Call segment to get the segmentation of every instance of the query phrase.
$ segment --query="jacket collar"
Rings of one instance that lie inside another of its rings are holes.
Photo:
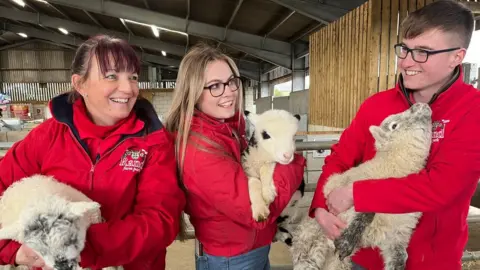
[[[194,113],[194,117],[191,125],[200,125],[203,127],[207,127],[213,130],[219,132],[232,134],[232,129],[236,131],[240,137],[245,136],[245,121],[244,117],[240,117],[240,112],[238,112],[231,118],[227,119],[223,122],[208,115],[197,109],[195,109]]]
[[[451,79],[444,84],[432,97],[428,104],[432,105],[435,101],[437,106],[438,103],[443,103],[443,101],[453,98],[452,97],[453,88],[457,88],[461,85],[464,84],[463,79],[463,70],[460,64],[454,70]],[[405,98],[409,105],[409,106],[413,105],[411,97],[413,92],[409,89],[404,87],[403,80],[403,76],[401,73],[399,76],[398,82],[396,86],[396,90]]]
[[[137,117],[145,123],[145,127],[142,129],[142,133],[148,134],[161,129],[163,125],[159,119],[152,104],[148,100],[141,98],[143,99],[138,99],[134,106],[133,110]],[[53,98],[50,102],[49,106],[51,113],[54,119],[59,122],[67,125],[71,128],[74,128],[73,121],[73,104],[68,101],[69,93],[65,93]]]

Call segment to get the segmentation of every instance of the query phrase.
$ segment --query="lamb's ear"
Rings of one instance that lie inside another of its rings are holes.
[[[82,216],[89,211],[92,212],[96,211],[100,209],[100,204],[99,204],[96,202],[74,202],[70,203],[70,212],[74,215],[78,217],[80,217]]]
[[[385,133],[380,127],[376,126],[371,126],[370,125],[369,130],[376,142],[377,141],[382,141],[386,139],[385,134]]]
[[[21,229],[19,225],[14,224],[9,226],[0,228],[0,240],[14,240],[19,241]]]
[[[249,116],[250,112],[251,111],[245,110],[244,109],[244,114],[247,118]]]
[[[294,116],[299,122],[301,118],[299,114],[295,114]]]

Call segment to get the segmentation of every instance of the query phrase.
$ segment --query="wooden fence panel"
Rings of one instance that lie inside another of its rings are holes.
[[[356,112],[360,103],[371,94],[368,85],[370,83],[368,73],[370,61],[370,56],[378,55],[378,50],[372,49],[369,45],[369,28],[370,16],[369,1],[333,23],[310,36],[310,99],[309,114],[310,124],[316,124],[333,127],[342,127],[347,125]]]
[[[401,24],[410,12],[433,2],[435,0],[369,0],[361,6],[355,9],[336,21],[331,23],[310,36],[310,61],[309,124],[321,126],[343,128],[348,126],[363,101],[372,94],[394,87],[398,80],[397,58],[394,51],[394,45],[400,42],[402,33]]]

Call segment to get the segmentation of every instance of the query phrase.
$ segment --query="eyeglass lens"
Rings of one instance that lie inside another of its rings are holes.
[[[398,57],[402,59],[406,58],[408,54],[408,52],[411,52],[411,55],[414,61],[419,62],[426,62],[428,58],[428,52],[424,50],[420,49],[410,49],[404,46],[396,46],[395,48],[395,52]]]
[[[235,78],[230,79],[228,82],[224,83],[219,82],[208,86],[208,87],[210,90],[211,95],[215,97],[221,96],[224,93],[225,89],[225,85],[228,85],[230,90],[233,91],[239,90],[238,89],[240,85],[240,78],[235,77]]]

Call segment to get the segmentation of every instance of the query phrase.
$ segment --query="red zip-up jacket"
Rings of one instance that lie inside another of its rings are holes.
[[[173,140],[162,126],[151,104],[145,100],[137,100],[134,111],[136,119],[125,124],[131,128],[120,127],[105,138],[101,145],[110,144],[111,147],[98,147],[95,162],[89,157],[89,148],[84,140],[79,140],[84,127],[74,125],[74,106],[67,102],[67,95],[62,95],[53,99],[50,104],[53,117],[32,130],[23,140],[16,143],[0,161],[0,194],[15,181],[36,174],[52,175],[57,179],[74,187],[101,204],[101,211],[106,223],[94,224],[88,229],[86,245],[81,255],[81,266],[95,270],[105,267],[123,265],[126,270],[156,270],[165,268],[166,247],[172,243],[179,230],[179,219],[185,203],[185,197],[178,185]],[[0,265],[14,264],[16,252],[20,245],[13,241],[0,241]]]
[[[291,164],[287,165],[277,164],[273,176],[278,195],[270,205],[270,214],[267,220],[262,222],[256,222],[252,217],[248,188],[248,181],[241,164],[241,152],[246,147],[244,121],[243,117],[238,121],[239,114],[223,123],[200,112],[196,111],[192,121],[191,130],[191,141],[187,146],[185,155],[183,180],[187,190],[187,202],[186,213],[190,215],[190,220],[195,229],[196,236],[203,245],[206,253],[211,255],[230,257],[246,253],[254,249],[271,244],[277,229],[276,220],[288,203],[291,197],[300,184],[304,173],[305,159],[297,154]],[[199,137],[206,138],[225,151],[219,151],[214,148],[211,143],[203,141]],[[241,145],[233,134],[234,131],[239,133]]]
[[[430,155],[425,169],[419,173],[396,179],[368,180],[357,182],[353,185],[354,204],[355,210],[360,212],[397,213],[422,212],[423,214],[413,234],[407,250],[408,254],[407,270],[460,270],[462,254],[468,238],[467,214],[471,198],[477,186],[480,176],[480,91],[464,83],[461,68],[458,66],[449,85],[440,90],[431,103],[433,126],[432,145]],[[406,110],[412,103],[411,92],[403,87],[400,77],[398,85],[393,89],[378,93],[370,97],[363,103],[351,124],[342,134],[339,142],[332,149],[331,155],[326,158],[310,210],[310,216],[313,217],[315,208],[327,208],[322,190],[326,180],[331,174],[343,172],[356,165],[370,159],[375,155],[374,140],[368,130],[369,126],[379,124],[389,115]],[[383,262],[377,248],[360,250],[352,260],[370,270],[383,269]]]

